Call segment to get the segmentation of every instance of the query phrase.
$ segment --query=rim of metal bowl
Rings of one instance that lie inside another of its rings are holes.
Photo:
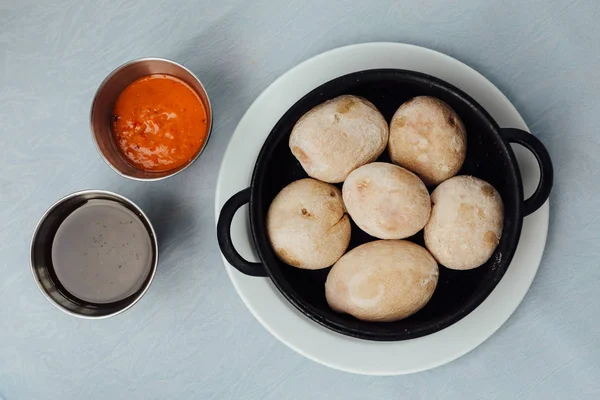
[[[101,82],[96,91],[90,107],[89,115],[90,131],[93,141],[97,151],[106,164],[114,171],[122,177],[133,180],[143,182],[153,182],[163,180],[174,176],[180,173],[192,165],[200,156],[204,151],[207,146],[211,135],[213,122],[213,115],[212,106],[208,92],[199,78],[189,69],[183,65],[175,61],[169,59],[158,57],[145,57],[132,60],[122,64],[117,67]],[[112,78],[122,69],[130,65],[146,61],[161,61],[173,64],[181,68],[190,74],[198,83],[204,92],[206,96],[207,105],[210,116],[209,120],[209,124],[205,141],[196,156],[192,159],[182,168],[172,173],[158,177],[143,178],[135,177],[125,174],[115,167],[104,155],[101,150],[95,137],[92,117],[94,108],[99,94],[107,83]]]
[[[37,223],[32,236],[30,244],[30,267],[32,275],[36,285],[47,301],[60,310],[72,316],[83,319],[105,319],[123,313],[132,307],[143,297],[150,287],[154,279],[158,265],[159,255],[158,241],[155,230],[149,218],[138,205],[131,200],[123,196],[113,192],[105,190],[100,190],[88,189],[71,193],[55,201],[44,213]],[[132,206],[135,210],[139,212],[149,226],[155,251],[155,260],[151,268],[148,281],[143,289],[133,301],[125,307],[112,313],[100,316],[95,316],[83,315],[69,310],[63,307],[52,299],[41,285],[38,279],[33,262],[33,255],[34,243],[39,231],[41,225],[55,208],[65,201],[86,194],[102,194],[116,197]]]

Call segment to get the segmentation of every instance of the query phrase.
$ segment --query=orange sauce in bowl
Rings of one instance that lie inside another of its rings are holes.
[[[143,77],[138,79],[125,88],[116,101],[113,112],[112,130],[117,147],[128,162],[139,169],[152,172],[166,171],[178,168],[193,159],[206,141],[208,131],[207,112],[201,99],[193,89],[183,81],[170,75],[157,74]]]

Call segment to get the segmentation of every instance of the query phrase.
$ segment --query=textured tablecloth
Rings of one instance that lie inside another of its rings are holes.
[[[339,1],[228,0],[112,1],[0,0],[0,397],[6,399],[386,399],[600,399],[600,203],[597,196],[600,189],[600,2],[593,0]],[[219,163],[237,122],[258,94],[286,70],[314,55],[339,46],[366,41],[394,41],[412,43],[442,51],[474,67],[498,86],[517,107],[533,132],[544,141],[555,162],[555,186],[551,198],[550,230],[544,259],[530,292],[510,320],[490,340],[459,360],[425,373],[387,378],[357,376],[332,370],[304,358],[277,341],[254,319],[238,297],[222,265],[215,237],[213,203]],[[87,188],[108,189],[132,198],[149,213],[160,238],[161,258],[157,276],[147,295],[133,309],[115,318],[99,321],[80,320],[59,312],[43,298],[32,279],[29,264],[29,241],[36,222],[49,205],[65,194]],[[214,132],[205,153],[189,170],[159,183],[137,183],[117,176],[97,155],[88,130],[89,104],[99,83],[116,66],[134,58],[158,55],[176,60],[191,68],[204,82],[215,108]]]

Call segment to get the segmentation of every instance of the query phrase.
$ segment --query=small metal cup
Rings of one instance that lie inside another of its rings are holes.
[[[49,208],[39,221],[32,238],[31,247],[31,266],[34,279],[47,300],[61,310],[73,316],[90,319],[106,318],[120,313],[132,307],[146,292],[154,277],[158,262],[158,245],[155,232],[148,218],[138,206],[126,198],[112,192],[97,190],[87,190],[71,194],[59,200]],[[88,201],[94,199],[111,200],[132,211],[142,222],[146,229],[151,241],[152,251],[152,265],[140,288],[136,292],[124,299],[110,303],[99,304],[86,302],[73,296],[64,289],[57,278],[52,261],[52,248],[54,237],[60,225],[73,211],[80,207]]]
[[[127,178],[142,181],[152,181],[164,179],[174,175],[184,170],[198,158],[206,146],[212,129],[212,108],[206,91],[198,78],[189,70],[176,62],[165,59],[155,58],[145,58],[128,62],[115,69],[100,85],[92,103],[90,114],[91,131],[98,151],[104,160],[114,171]],[[140,78],[153,74],[167,74],[180,79],[189,85],[198,95],[202,101],[207,114],[207,134],[206,139],[196,155],[185,164],[172,170],[157,172],[150,172],[141,170],[133,166],[124,158],[114,142],[113,136],[111,131],[113,110],[116,101],[121,92],[130,84]]]

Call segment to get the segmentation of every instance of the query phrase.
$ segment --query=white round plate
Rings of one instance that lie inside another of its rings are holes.
[[[535,213],[525,218],[519,244],[511,264],[501,281],[485,301],[465,318],[443,330],[421,338],[394,342],[378,342],[356,339],[330,331],[303,315],[283,297],[269,279],[245,276],[223,260],[230,278],[243,301],[252,313],[271,334],[297,352],[315,361],[336,369],[357,373],[375,375],[399,375],[429,369],[451,361],[472,350],[493,334],[512,314],[524,297],[537,271],[545,245],[549,218],[549,204],[547,203]],[[489,81],[470,67],[446,55],[424,48],[398,43],[366,43],[339,48],[319,55],[295,67],[276,80],[254,102],[240,121],[228,146],[221,167],[216,190],[215,214],[217,219],[222,206],[232,195],[249,186],[256,159],[265,139],[281,116],[299,99],[318,86],[340,76],[358,71],[379,68],[391,68],[413,70],[432,75],[459,87],[482,105],[502,127],[527,128],[522,118],[506,97]],[[257,261],[249,229],[247,205],[236,214],[231,231],[234,244],[240,253],[250,260]],[[539,170],[533,156],[519,146],[514,146],[523,178],[525,195],[529,196],[538,184]]]

